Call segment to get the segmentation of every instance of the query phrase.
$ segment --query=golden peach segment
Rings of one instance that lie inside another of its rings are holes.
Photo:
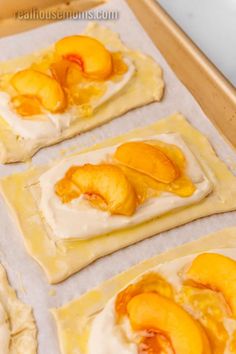
[[[173,290],[171,285],[162,277],[156,273],[148,273],[141,278],[138,282],[130,285],[117,295],[115,305],[116,312],[118,321],[123,316],[127,314],[127,306],[130,300],[135,296],[142,293],[149,292],[153,292],[157,293],[162,296],[169,298],[173,298]]]
[[[161,150],[170,160],[174,162],[176,166],[180,173],[179,177],[170,184],[162,183],[147,175],[136,170],[120,164],[120,166],[126,175],[133,184],[140,203],[144,202],[147,198],[157,197],[163,192],[167,192],[175,194],[181,197],[189,197],[195,192],[196,188],[195,186],[188,176],[185,175],[186,164],[186,160],[184,155],[180,149],[177,146],[159,141],[153,140],[149,140],[145,142]]]
[[[236,262],[230,258],[219,254],[209,253],[203,253],[195,258],[186,273],[186,280],[193,282],[196,286],[205,287],[222,293],[230,307],[234,318],[236,315]]]
[[[207,334],[215,354],[223,354],[225,350],[229,336],[224,326],[224,318],[230,317],[230,309],[221,293],[215,292],[210,289],[202,288],[198,288],[190,286],[184,285],[178,295],[178,303],[185,308],[191,309],[190,311],[196,314],[196,318],[197,317],[204,328]]]
[[[74,86],[81,82],[85,81],[85,80],[82,74],[81,68],[77,65],[73,63],[69,66],[66,78],[66,86],[69,87],[69,88]]]
[[[136,331],[142,331],[149,330],[158,331],[165,335],[170,341],[174,350],[175,354],[181,354],[185,353],[192,354],[208,354],[212,353],[208,339],[203,329],[198,322],[194,319],[183,309],[173,301],[154,293],[145,293],[136,296],[128,303],[128,314],[132,328]]]
[[[56,112],[63,111],[66,107],[66,98],[63,90],[59,83],[54,79],[47,75],[38,71],[28,69],[17,72],[11,79],[11,83],[17,92],[22,95],[26,95],[36,97],[41,103],[44,108],[51,112]]]
[[[76,166],[71,166],[73,167],[69,168],[65,175],[65,177],[58,181],[55,185],[54,190],[56,194],[61,200],[63,203],[67,203],[80,196],[81,192],[77,186],[71,181],[71,178],[74,172],[76,172],[77,168]]]
[[[234,333],[232,335],[231,340],[229,344],[230,353],[236,353],[236,331],[234,331]]]
[[[162,141],[158,140],[147,140],[146,143],[151,145],[157,148],[163,152],[170,160],[174,162],[177,167],[182,171],[185,170],[186,166],[186,159],[184,154],[181,149],[177,146],[173,144],[166,143]]]
[[[64,178],[56,183],[55,188],[55,192],[62,201],[63,203],[67,203],[74,199],[79,197],[81,193],[80,192],[74,183],[72,182],[68,179]]]
[[[104,209],[104,205],[106,205],[106,209],[113,214],[118,214],[130,216],[134,213],[137,205],[137,201],[135,192],[131,184],[123,173],[121,169],[113,165],[106,164],[96,165],[86,164],[86,165],[75,167],[75,171],[71,177],[71,181],[78,187],[80,191],[91,199],[92,202],[95,198],[97,206],[102,199],[101,209]],[[97,201],[95,196],[98,196]]]
[[[168,184],[159,182],[151,177],[128,167],[122,165],[118,165],[123,171],[134,187],[140,203],[142,203],[146,200],[150,198],[157,197],[163,192],[167,192],[172,193],[181,197],[189,197],[195,192],[196,188],[189,178],[184,176],[181,176],[172,183]]]
[[[65,178],[71,180],[72,177],[75,172],[76,172],[78,168],[77,166],[73,166],[71,167],[67,170],[67,171],[65,175]]]
[[[168,184],[171,183],[179,177],[179,171],[177,167],[160,149],[149,144],[142,142],[129,142],[123,144],[118,147],[116,151],[114,156],[117,161],[124,165],[136,170],[149,176],[155,179],[160,182]]]
[[[83,81],[84,79],[82,75],[82,69],[78,65],[74,63],[69,61],[69,60],[62,59],[60,60],[55,62],[50,66],[50,70],[52,74],[53,77],[64,87],[70,87],[79,83]]]
[[[128,71],[128,67],[126,63],[124,61],[120,52],[114,52],[116,53],[112,53],[112,59],[113,73],[112,71],[113,76],[119,76],[123,75]]]
[[[103,80],[108,78],[112,73],[112,58],[110,53],[104,46],[104,45],[95,39],[87,36],[73,35],[75,36],[66,37],[58,41],[55,45],[55,50],[57,55],[72,62],[77,63],[81,67],[84,74],[88,76],[93,79],[99,79]]]
[[[168,191],[181,197],[184,198],[191,196],[196,190],[196,188],[192,181],[186,176],[181,176],[174,181],[174,182],[169,185]]]
[[[68,60],[65,60],[63,59],[52,63],[50,67],[50,70],[52,74],[53,78],[59,82],[62,87],[66,86],[67,78],[68,71],[71,64]]]
[[[17,113],[26,119],[27,119],[27,117],[35,115],[39,115],[42,113],[41,106],[40,102],[39,101],[36,97],[24,95],[19,95],[12,98],[11,101],[12,104]]]

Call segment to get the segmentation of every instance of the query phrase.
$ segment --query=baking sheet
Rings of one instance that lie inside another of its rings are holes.
[[[79,296],[86,291],[96,286],[104,280],[111,277],[136,263],[166,250],[222,228],[236,225],[236,212],[213,216],[199,220],[149,239],[99,260],[66,281],[56,286],[49,286],[41,268],[26,252],[19,232],[12,221],[7,208],[2,199],[0,199],[0,259],[8,272],[11,283],[17,289],[20,298],[33,306],[39,330],[39,354],[59,354],[59,349],[55,325],[48,308],[60,306]],[[118,21],[111,22],[105,21],[101,23],[120,33],[122,38],[129,47],[140,50],[153,56],[163,68],[166,85],[165,97],[162,102],[153,104],[132,112],[88,133],[60,144],[40,151],[33,159],[34,164],[44,164],[66,152],[79,150],[84,147],[90,146],[107,138],[116,136],[134,128],[144,126],[175,112],[179,111],[187,117],[194,126],[208,136],[218,154],[236,174],[236,154],[226,143],[203,113],[191,95],[178,80],[159,52],[145,33],[126,4],[123,0],[111,0],[111,2],[101,7],[103,9],[120,11],[120,17]],[[66,35],[82,32],[86,25],[86,21],[66,21],[0,40],[0,61],[19,55],[23,55],[35,50],[46,47],[56,40]],[[16,164],[5,166],[0,166],[0,176],[4,176],[27,169],[29,164]]]

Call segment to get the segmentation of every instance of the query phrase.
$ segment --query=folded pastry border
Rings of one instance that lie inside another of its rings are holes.
[[[168,262],[178,258],[215,249],[231,248],[236,247],[236,227],[225,229],[201,238],[196,241],[188,243],[156,256],[132,267],[128,270],[111,279],[106,281],[98,287],[90,291],[84,295],[60,308],[52,309],[51,312],[56,322],[61,351],[62,354],[69,354],[76,350],[83,354],[87,354],[87,348],[92,319],[104,308],[107,302],[141,274],[160,264]]]
[[[8,316],[9,321],[10,325],[10,330],[12,334],[10,338],[10,346],[9,353],[25,354],[26,350],[30,354],[37,354],[37,330],[31,307],[23,303],[18,299],[15,291],[9,284],[6,272],[2,265],[0,263],[0,297],[3,302],[3,306]]]
[[[164,83],[162,77],[162,71],[159,65],[150,57],[136,51],[131,50],[124,45],[117,34],[107,28],[95,23],[91,23],[84,33],[89,36],[96,38],[104,44],[112,47],[113,51],[119,51],[127,55],[134,61],[137,71],[133,77],[120,93],[118,93],[107,102],[97,109],[91,117],[79,119],[75,121],[57,137],[50,138],[30,139],[23,139],[16,135],[0,115],[0,163],[4,163],[24,161],[31,157],[41,148],[55,144],[75,136],[83,132],[90,130],[126,113],[131,110],[148,104],[155,101],[160,101],[162,97],[164,88]],[[0,63],[0,74],[9,72],[19,66],[24,68],[30,65],[40,57],[48,53],[51,48],[38,53]]]
[[[2,193],[10,207],[15,219],[22,233],[26,247],[29,253],[43,268],[50,283],[56,283],[60,282],[95,260],[99,258],[154,235],[187,223],[199,218],[218,213],[236,210],[236,178],[222,161],[217,156],[206,137],[190,125],[186,119],[180,114],[175,114],[159,121],[151,126],[135,130],[116,138],[108,140],[87,150],[91,151],[96,149],[121,143],[127,140],[164,133],[179,132],[197,158],[206,174],[210,171],[212,176],[208,176],[214,185],[212,193],[199,203],[178,209],[139,225],[82,241],[72,240],[59,240],[55,238],[42,216],[38,207],[40,197],[32,193],[32,185],[37,184],[41,174],[51,166],[35,167],[25,172],[6,177],[0,181],[0,186]]]

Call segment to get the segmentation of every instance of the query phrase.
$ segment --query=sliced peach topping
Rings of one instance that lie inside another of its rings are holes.
[[[66,77],[66,86],[69,88],[71,88],[75,86],[79,83],[82,83],[84,80],[82,72],[79,66],[73,63],[70,63],[70,65],[68,68],[67,74]]]
[[[230,354],[231,353],[236,353],[236,331],[234,331],[231,338],[229,345]]]
[[[57,55],[62,58],[75,63],[79,65],[84,74],[93,79],[103,80],[108,78],[112,72],[112,58],[110,53],[104,46],[104,45],[97,40],[87,36],[76,35],[72,36],[66,37],[58,41],[55,45],[55,50]]]
[[[160,182],[168,184],[171,183],[177,179],[179,175],[179,171],[177,167],[159,148],[151,145],[144,142],[130,142],[122,144],[118,147],[116,151],[114,156],[117,161],[122,164],[149,176],[155,179]]]
[[[74,196],[77,197],[82,194],[88,198],[92,204],[101,209],[109,211],[112,214],[118,214],[130,216],[135,212],[137,205],[137,200],[135,191],[130,183],[120,168],[116,166],[108,164],[103,164],[97,165],[88,164],[81,166],[73,166],[67,173],[64,179],[60,180],[55,187],[55,191],[62,200],[72,199],[71,194],[73,189],[71,184],[67,187],[63,189],[65,183],[65,179],[69,179],[70,182],[75,185],[79,192]],[[62,189],[64,192],[60,192]]]
[[[213,352],[216,354],[223,354],[225,350],[229,336],[225,328],[224,323],[224,318],[230,317],[230,309],[221,293],[215,292],[210,289],[202,288],[198,288],[186,285],[184,285],[178,295],[178,303],[185,308],[187,308],[192,312],[194,312],[207,333],[209,339],[212,346]]]
[[[74,199],[79,197],[81,193],[77,186],[68,178],[62,178],[55,186],[55,191],[58,196],[59,196],[63,203],[67,203]]]
[[[139,281],[135,283],[130,285],[118,294],[116,298],[115,307],[118,322],[124,315],[128,314],[127,313],[127,306],[130,300],[135,296],[142,293],[149,292],[154,292],[159,294],[168,298],[173,298],[173,290],[171,285],[160,275],[156,273],[148,273],[142,277]]]
[[[123,75],[128,71],[128,67],[126,63],[124,61],[120,52],[114,52],[116,53],[112,53],[112,66],[113,68],[112,75],[115,77]]]
[[[159,333],[163,334],[170,342],[175,354],[181,354],[185,353],[192,354],[210,354],[212,352],[206,333],[199,323],[193,318],[183,309],[173,301],[162,296],[156,293],[144,293],[136,296],[131,299],[127,306],[129,319],[133,330],[142,332],[143,331],[150,331]],[[157,354],[159,352],[154,350],[148,352]]]
[[[119,165],[129,180],[130,180],[134,187],[140,203],[144,203],[146,199],[153,198],[160,196],[160,194],[164,192],[168,192],[179,196],[184,198],[191,196],[195,192],[196,188],[190,179],[186,176],[180,176],[177,180],[172,183],[168,184],[159,182],[156,180],[133,169],[129,168],[125,166]]]
[[[11,100],[13,107],[17,112],[20,115],[26,119],[34,115],[38,115],[42,113],[41,105],[39,99],[38,101],[37,97],[24,95],[17,95],[19,96],[14,96]]]
[[[218,292],[222,293],[226,301],[229,305],[231,309],[233,317],[236,317],[236,262],[232,259],[228,257],[218,254],[210,253],[203,253],[195,258],[186,273],[186,277],[187,281],[193,283],[197,287],[203,287],[211,289]]]
[[[71,62],[70,61],[65,59],[61,59],[61,60],[55,62],[51,64],[50,69],[51,72],[53,77],[64,87],[70,88],[71,87],[83,81],[84,80],[82,70],[80,66],[75,63]]]
[[[37,98],[45,109],[51,112],[59,112],[64,110],[66,106],[66,98],[63,90],[59,83],[54,79],[47,75],[38,71],[27,69],[18,72],[11,78],[11,83],[15,89],[20,95],[24,95],[31,96]]]
[[[163,152],[171,161],[174,161],[174,164],[179,168],[177,169],[181,170],[185,169],[186,165],[186,159],[184,154],[182,150],[177,146],[173,144],[168,143],[158,140],[147,140],[146,143],[157,148]]]
[[[116,161],[122,169],[134,186],[140,203],[143,203],[146,199],[150,198],[157,197],[163,192],[167,192],[172,193],[181,197],[189,197],[195,192],[196,188],[192,181],[186,174],[186,161],[185,157],[183,153],[177,146],[159,141],[155,140],[149,140],[144,142],[152,147],[157,148],[164,154],[172,161],[179,172],[179,176],[171,184],[163,183],[146,174],[140,172],[133,168],[125,166],[122,162]]]
[[[75,88],[78,84],[91,82],[83,73],[81,66],[76,63],[62,58],[54,62],[50,66],[50,70],[53,77],[64,87],[69,88]],[[120,77],[128,71],[128,65],[123,61],[122,54],[118,52],[119,53],[112,53],[112,80],[120,80]],[[93,80],[93,86],[95,86],[95,82]],[[102,84],[101,82],[97,82],[98,83]]]
[[[53,78],[59,82],[62,87],[68,86],[67,85],[67,75],[71,64],[68,60],[62,59],[61,60],[53,62],[50,66],[50,70]],[[79,67],[78,70],[80,70]]]
[[[76,64],[68,61],[68,60],[63,59],[52,64],[50,68],[52,75],[62,86],[66,90],[68,97],[69,103],[74,104],[79,106],[83,106],[83,110],[87,104],[90,109],[92,114],[92,108],[91,103],[94,98],[98,98],[97,99],[105,94],[107,87],[105,83],[101,82],[91,82],[84,78],[83,74],[80,67]],[[80,112],[79,115],[80,117],[82,112]]]

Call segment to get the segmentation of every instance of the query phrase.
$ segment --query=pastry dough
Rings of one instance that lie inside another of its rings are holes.
[[[6,273],[2,265],[0,265],[0,354],[36,354],[37,350],[37,331],[31,307],[22,303],[17,297],[15,292],[9,285]]]
[[[107,302],[137,277],[150,269],[160,264],[171,261],[175,259],[196,253],[206,252],[215,249],[236,248],[236,228],[231,228],[220,231],[198,240],[173,249],[167,252],[154,257],[133,267],[127,271],[119,275],[112,279],[105,282],[99,287],[89,292],[78,299],[71,302],[60,308],[51,310],[55,319],[58,331],[61,350],[62,354],[70,354],[77,351],[81,354],[88,354],[87,347],[91,324],[92,319],[103,309]]]
[[[121,41],[118,35],[110,30],[94,23],[89,25],[84,34],[98,39],[114,51],[119,51],[126,54],[134,62],[136,69],[136,73],[124,89],[123,89],[107,102],[97,109],[95,113],[89,118],[81,118],[74,121],[69,127],[62,131],[60,137],[33,139],[24,139],[14,134],[10,127],[2,117],[0,117],[0,163],[4,163],[20,161],[24,161],[35,154],[40,148],[54,144],[101,125],[111,120],[116,117],[120,116],[132,109],[160,100],[163,94],[164,83],[163,82],[161,69],[152,58],[141,53],[128,49]],[[23,68],[28,67],[34,62],[44,55],[48,54],[51,50],[49,49],[42,52],[8,61],[0,64],[0,75],[14,71],[18,67]]]
[[[85,151],[93,150],[120,143],[130,139],[149,136],[157,134],[175,132],[180,133],[189,147],[197,157],[202,167],[207,166],[207,170],[212,172],[211,180],[213,184],[213,192],[199,203],[173,211],[160,217],[136,226],[114,232],[87,240],[58,240],[43,219],[38,207],[40,196],[37,186],[40,175],[47,170],[50,166],[35,167],[27,171],[4,178],[0,184],[2,192],[22,232],[27,249],[31,256],[40,263],[46,273],[50,283],[57,283],[63,280],[95,260],[101,257],[151,236],[202,217],[236,209],[236,178],[217,156],[205,136],[191,126],[183,116],[178,113],[145,128],[135,130],[119,137],[104,142]]]

